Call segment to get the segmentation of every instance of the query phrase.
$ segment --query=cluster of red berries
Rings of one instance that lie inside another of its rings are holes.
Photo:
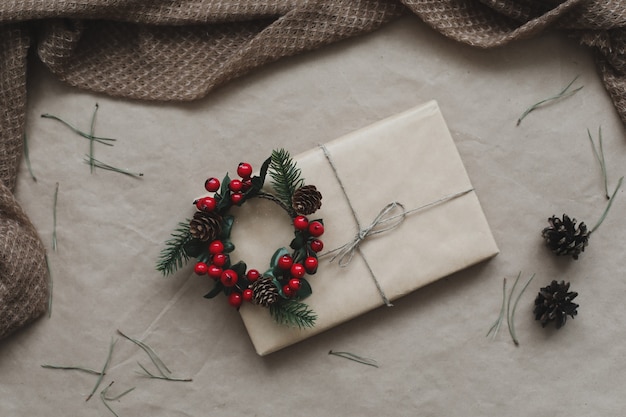
[[[224,287],[232,290],[228,296],[228,303],[236,308],[240,307],[244,301],[253,301],[254,292],[249,286],[261,277],[261,273],[256,269],[250,269],[245,272],[245,277],[240,277],[236,271],[230,268],[230,256],[224,252],[225,247],[222,241],[216,240],[210,243],[208,247],[209,255],[209,262],[197,262],[193,271],[198,275],[207,275],[215,281],[219,280]],[[301,262],[294,262],[293,256],[287,254],[280,257],[277,262],[278,267],[282,272],[283,280],[282,293],[288,298],[294,297],[302,285],[302,280],[306,274],[315,274],[318,267],[318,260],[316,256],[308,256]],[[309,222],[305,216],[297,216],[293,222],[296,229],[302,231],[306,230],[312,238],[308,244],[313,253],[319,253],[323,248],[323,242],[318,238],[324,233],[324,225],[318,221]]]
[[[241,162],[237,168],[237,173],[240,178],[231,179],[228,184],[229,198],[231,203],[236,205],[241,204],[244,198],[244,193],[252,187],[252,178],[253,168],[249,163]],[[208,196],[196,200],[196,207],[201,211],[213,211],[217,207],[218,201],[215,197]],[[205,181],[205,189],[210,192],[218,192],[222,185],[219,179],[214,177],[211,177]]]

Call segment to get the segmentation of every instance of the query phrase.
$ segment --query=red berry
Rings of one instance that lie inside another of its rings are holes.
[[[248,288],[243,291],[243,299],[246,301],[252,301],[253,297],[253,293],[254,294],[252,289]]]
[[[298,230],[305,230],[308,228],[309,224],[307,217],[300,215],[295,217],[293,221],[294,227]]]
[[[251,175],[253,170],[251,165],[250,164],[245,162],[240,162],[237,169],[237,174],[241,177],[245,179],[245,178],[249,178]]]
[[[224,244],[219,240],[214,240],[216,241],[212,241],[209,245],[209,253],[213,255],[224,252]]]
[[[310,245],[312,250],[317,253],[318,252],[319,252],[323,249],[323,245],[324,246],[322,241],[318,239],[315,239],[311,241]]]
[[[302,278],[304,276],[306,272],[304,266],[300,263],[295,263],[291,266],[290,270],[292,277],[298,278]]]
[[[226,287],[231,287],[237,284],[238,278],[237,274],[234,270],[230,269],[228,269],[223,271],[220,277],[221,283]]]
[[[223,271],[223,269],[216,265],[212,264],[208,266],[208,270],[207,272],[208,276],[214,279],[218,279],[220,278]]]
[[[301,280],[297,278],[293,278],[289,280],[288,285],[288,286],[292,291],[296,292],[301,288],[302,284],[301,285]]]
[[[249,178],[247,178],[242,180],[242,191],[246,191],[249,190],[252,186],[252,180]]]
[[[212,261],[215,266],[221,267],[225,265],[228,260],[228,255],[227,255],[223,253],[218,253],[214,255],[213,256]]]
[[[234,192],[238,192],[242,190],[243,186],[243,184],[241,180],[237,179],[232,179],[229,184],[229,189]]]
[[[211,211],[215,209],[217,205],[217,202],[215,198],[208,196],[209,197],[204,197],[199,199],[195,202],[197,209],[201,211]]]
[[[322,223],[318,221],[314,221],[309,224],[308,231],[309,229],[309,234],[315,237],[317,237],[321,236],[324,232],[324,227]]]
[[[220,180],[214,177],[211,177],[205,181],[205,189],[210,192],[214,192],[218,191],[220,187]]]
[[[244,195],[244,194],[240,192],[236,192],[232,194],[231,193],[230,199],[232,204],[239,204],[243,201]]]
[[[294,294],[295,296],[295,291],[287,284],[283,286],[283,294],[287,297],[292,297]]]
[[[242,293],[234,292],[228,296],[228,303],[232,306],[236,308],[240,307],[243,301]]]
[[[208,266],[206,263],[202,262],[197,262],[194,268],[194,272],[198,275],[203,275],[207,274],[208,270]]]
[[[247,271],[247,279],[252,282],[256,281],[260,276],[260,272],[258,270],[254,269],[251,269]]]
[[[315,272],[317,270],[318,266],[318,259],[314,257],[310,256],[312,257],[307,257],[304,262],[304,267],[307,273],[311,274]]]
[[[283,270],[289,270],[293,264],[293,260],[291,256],[289,255],[284,255],[279,258],[278,263],[278,267]]]

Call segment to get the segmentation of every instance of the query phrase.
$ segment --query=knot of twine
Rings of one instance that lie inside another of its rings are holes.
[[[350,263],[356,251],[364,240],[371,236],[393,230],[403,222],[406,216],[407,212],[401,203],[394,201],[384,206],[372,222],[366,228],[361,228],[352,240],[339,247],[326,253],[325,255],[334,254],[330,261],[331,262],[338,258],[338,265],[345,267]],[[399,208],[401,210],[400,214],[388,217],[392,211]],[[390,224],[385,226],[385,222]],[[382,225],[384,227],[378,227]]]
[[[328,150],[324,145],[319,145],[323,152],[331,168],[348,204],[358,229],[352,240],[337,248],[323,254],[322,257],[334,254],[330,261],[331,262],[338,258],[338,265],[345,268],[352,260],[356,251],[360,254],[379,293],[385,305],[389,307],[394,305],[389,300],[381,286],[375,274],[361,250],[360,246],[368,237],[394,230],[405,220],[407,215],[415,213],[441,203],[454,199],[474,191],[473,187],[460,192],[446,195],[439,199],[434,201],[410,210],[406,210],[402,204],[396,201],[391,202],[384,206],[370,224],[366,227],[361,227],[358,217],[334,163]],[[392,215],[391,213],[398,209],[402,211],[398,214]]]

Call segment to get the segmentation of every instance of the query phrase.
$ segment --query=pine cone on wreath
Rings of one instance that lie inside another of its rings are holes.
[[[279,295],[278,288],[274,284],[272,279],[268,277],[263,277],[254,282],[251,286],[251,288],[253,291],[253,301],[257,304],[268,307],[278,301]]]
[[[321,194],[314,185],[304,185],[295,191],[292,198],[292,208],[300,215],[308,215],[313,213],[318,210],[321,206],[322,195]]]
[[[223,218],[218,214],[211,212],[198,212],[194,213],[193,219],[190,222],[190,232],[193,238],[205,241],[211,241],[215,240],[221,235]]]
[[[535,300],[535,306],[534,311],[535,319],[541,321],[542,327],[546,327],[551,321],[554,321],[557,329],[565,325],[568,314],[573,318],[577,313],[578,304],[571,302],[577,297],[578,293],[569,291],[570,284],[563,281],[559,283],[554,279],[549,286],[541,288]]]
[[[548,247],[558,256],[565,255],[571,255],[574,259],[578,259],[579,254],[583,252],[588,243],[590,234],[584,222],[581,222],[576,229],[576,219],[571,219],[564,213],[562,219],[553,216],[548,219],[550,226],[543,229],[542,236],[545,240]]]

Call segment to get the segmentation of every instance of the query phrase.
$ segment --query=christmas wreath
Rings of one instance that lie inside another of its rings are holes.
[[[244,161],[237,166],[237,178],[230,179],[228,172],[222,180],[212,177],[205,181],[205,190],[213,194],[198,199],[193,202],[197,210],[191,219],[181,222],[161,253],[156,268],[165,275],[172,274],[192,258],[196,259],[194,270],[197,275],[206,276],[215,281],[214,288],[203,297],[212,299],[222,293],[226,296],[229,304],[238,309],[246,301],[268,308],[273,318],[279,323],[303,328],[313,326],[317,315],[302,301],[313,292],[306,276],[316,274],[318,266],[318,253],[323,249],[323,243],[319,238],[324,232],[323,219],[309,219],[321,206],[322,195],[314,185],[305,185],[301,172],[287,151],[282,149],[273,151],[271,156],[264,161],[258,175],[253,176],[253,167]],[[232,206],[240,206],[255,198],[269,199],[279,205],[291,218],[295,235],[288,248],[282,247],[275,251],[266,270],[250,269],[243,260],[233,262],[229,254],[236,248],[230,238],[235,216],[229,213]],[[271,177],[272,193],[264,187],[267,174]]]

